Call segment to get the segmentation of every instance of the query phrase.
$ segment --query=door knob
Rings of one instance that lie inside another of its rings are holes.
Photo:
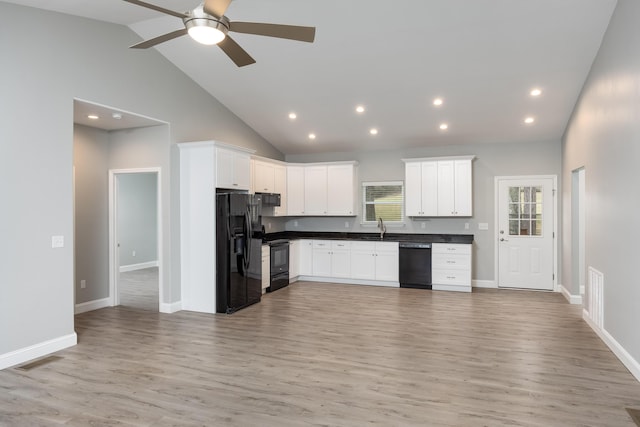
[[[506,242],[509,240],[503,239],[505,238],[500,238],[500,241],[502,242]]]

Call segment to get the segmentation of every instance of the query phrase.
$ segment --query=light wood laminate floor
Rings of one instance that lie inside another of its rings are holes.
[[[122,307],[103,309],[75,316],[79,345],[56,354],[63,358],[27,371],[13,368],[0,371],[0,426],[117,426],[517,426],[635,426],[625,407],[640,407],[640,385],[581,319],[581,307],[568,305],[561,295],[552,293],[477,289],[471,294],[333,284],[298,283],[263,297],[262,302],[229,316],[181,312],[169,315]]]
[[[120,273],[118,285],[120,305],[127,307],[136,308],[153,311],[159,311],[159,287],[158,283],[159,279],[159,271],[158,267],[152,267],[143,269]]]

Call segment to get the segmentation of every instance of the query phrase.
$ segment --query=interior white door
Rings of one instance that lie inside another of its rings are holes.
[[[553,290],[554,278],[554,222],[555,218],[554,197],[554,179],[550,177],[536,177],[516,178],[497,178],[498,198],[498,286],[502,287],[545,290]]]

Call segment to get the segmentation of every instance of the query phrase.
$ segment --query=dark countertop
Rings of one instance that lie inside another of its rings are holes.
[[[380,241],[380,233],[374,233],[336,232],[313,232],[291,231],[283,231],[285,232],[269,233],[265,234],[263,241],[268,242],[279,239],[287,239],[291,240],[302,239],[350,240]],[[383,241],[394,242],[444,243],[472,244],[474,237],[472,234],[418,234],[396,233],[385,233]]]

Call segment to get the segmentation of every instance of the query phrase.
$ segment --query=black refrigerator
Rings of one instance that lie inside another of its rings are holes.
[[[261,248],[262,242],[261,205],[260,196],[246,193],[218,192],[216,196],[216,238],[217,242],[216,265],[216,312],[230,314],[238,310],[260,301],[262,293],[261,278]]]

